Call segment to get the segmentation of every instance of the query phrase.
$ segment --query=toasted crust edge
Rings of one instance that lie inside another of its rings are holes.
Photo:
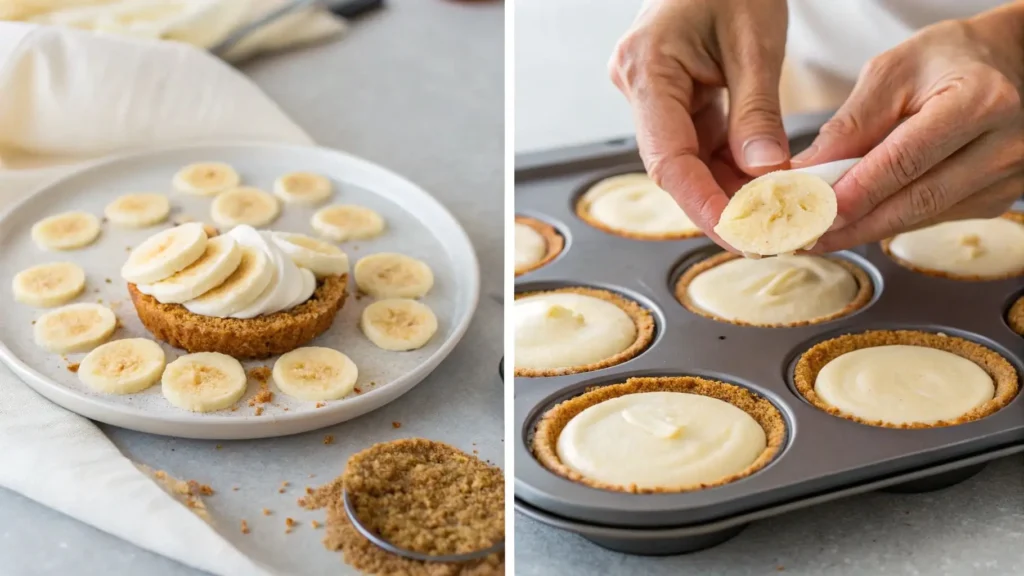
[[[583,394],[563,401],[547,411],[537,424],[531,444],[532,453],[545,468],[569,480],[598,489],[639,494],[687,492],[727,484],[751,475],[768,465],[782,449],[785,443],[787,430],[784,417],[772,402],[746,388],[732,384],[693,376],[657,377],[630,378],[624,383],[594,387]],[[624,395],[645,392],[679,392],[703,395],[727,402],[741,409],[752,417],[764,429],[767,439],[766,449],[745,469],[712,482],[693,485],[641,488],[634,485],[622,485],[610,484],[588,478],[564,465],[557,454],[557,441],[568,422],[587,408]]]
[[[547,248],[547,252],[541,260],[525,267],[515,269],[515,277],[519,276],[542,267],[546,265],[556,258],[564,249],[565,241],[562,235],[551,225],[545,222],[529,217],[516,215],[515,222],[528,226],[537,232],[544,238]]]
[[[871,426],[902,429],[922,429],[957,425],[983,418],[1003,408],[1017,395],[1019,388],[1018,374],[1013,365],[1000,354],[980,344],[958,337],[913,330],[876,330],[840,336],[819,342],[800,355],[794,370],[794,384],[798,392],[812,405],[831,415]],[[888,345],[907,345],[928,347],[952,353],[974,362],[993,378],[996,388],[993,399],[955,419],[939,421],[934,423],[912,423],[898,424],[877,420],[869,420],[845,413],[822,400],[814,390],[815,381],[822,368],[831,361],[844,354],[861,349]]]

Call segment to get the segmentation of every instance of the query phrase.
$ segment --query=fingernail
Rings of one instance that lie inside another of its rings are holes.
[[[818,147],[815,143],[810,146],[802,151],[791,159],[791,164],[801,164],[809,162],[814,156],[818,152]]]
[[[772,139],[768,138],[758,138],[746,142],[743,147],[744,160],[747,166],[751,168],[780,165],[786,161],[786,155],[779,143]]]
[[[840,216],[836,216],[831,226],[828,230],[829,232],[838,230],[845,227],[846,223],[844,219]]]

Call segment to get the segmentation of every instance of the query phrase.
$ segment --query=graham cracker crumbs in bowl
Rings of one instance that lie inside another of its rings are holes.
[[[462,563],[443,563],[414,561],[386,552],[362,536],[345,513],[342,492],[346,485],[354,511],[364,526],[399,547],[431,555],[464,553],[487,548],[504,539],[504,477],[502,471],[448,445],[423,439],[404,439],[376,445],[353,456],[342,476],[314,491],[304,504],[307,509],[325,509],[327,518],[324,544],[328,549],[343,552],[344,561],[358,570],[370,573],[416,576],[488,576],[504,574],[504,553],[494,553],[483,559]]]

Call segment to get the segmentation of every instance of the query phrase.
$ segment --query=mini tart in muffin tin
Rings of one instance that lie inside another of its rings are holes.
[[[605,232],[627,238],[639,240],[675,240],[703,236],[702,232],[686,215],[670,195],[655,184],[646,173],[624,173],[606,178],[594,184],[579,197],[575,207],[577,216],[592,226]]]
[[[162,304],[151,296],[142,294],[134,284],[128,283],[128,290],[140,320],[145,328],[158,339],[189,352],[219,352],[239,359],[264,358],[288,352],[306,344],[330,328],[338,311],[343,307],[347,296],[347,273],[336,276],[329,276],[320,281],[311,298],[291,310],[245,319],[210,317],[192,313],[180,304]]]
[[[692,491],[730,483],[753,474],[770,463],[783,447],[786,435],[785,419],[771,402],[740,386],[691,376],[630,378],[624,383],[595,387],[581,395],[562,402],[546,412],[538,423],[531,442],[533,454],[545,468],[569,480],[598,489],[632,493],[666,493]],[[598,467],[592,456],[614,459],[602,470],[580,471],[579,467]],[[591,457],[574,455],[589,441]],[[642,459],[656,465],[648,467],[633,465],[632,459]],[[565,461],[563,455],[577,461],[580,466]],[[581,442],[580,448],[574,448],[573,441]]]
[[[1024,296],[1020,296],[1010,308],[1007,314],[1007,321],[1009,326],[1019,335],[1024,336]]]
[[[558,376],[602,369],[628,361],[642,352],[653,341],[655,325],[652,314],[636,302],[609,291],[582,287],[568,287],[553,290],[520,293],[515,296],[515,317],[516,366],[513,374],[518,377],[535,377]],[[559,352],[574,358],[564,362],[550,356]],[[559,337],[549,339],[549,333]],[[598,343],[590,344],[596,338]]]
[[[956,425],[983,418],[999,410],[1013,400],[1019,390],[1018,373],[1011,363],[995,351],[965,339],[942,334],[908,330],[878,330],[840,336],[816,344],[801,355],[794,369],[794,384],[798,392],[814,406],[832,415],[872,426],[895,428],[930,428]]]
[[[740,325],[767,327],[791,327],[822,323],[852,314],[869,303],[874,293],[873,283],[862,268],[842,258],[799,255],[751,260],[732,253],[720,253],[697,263],[686,270],[675,284],[675,298],[691,312],[715,320]],[[756,302],[767,308],[776,307],[776,312],[764,314],[772,320],[740,317],[745,313],[742,309],[748,302]],[[699,304],[700,297],[694,297],[694,289],[716,300],[713,307],[718,308],[719,314]],[[829,301],[821,297],[815,298],[816,289],[833,291]],[[701,285],[702,280],[717,281],[719,286]],[[722,306],[735,309],[727,315]],[[804,306],[803,310],[793,310],[798,306]]]
[[[516,216],[514,237],[515,243],[515,275],[518,276],[539,268],[549,263],[561,253],[565,244],[565,240],[553,226],[539,220],[524,216]]]
[[[987,220],[976,219],[948,222],[895,236],[881,242],[882,250],[898,264],[916,272],[932,276],[964,281],[986,281],[1006,279],[1024,275],[1024,212],[1008,212],[999,218]],[[921,256],[932,261],[922,263]]]

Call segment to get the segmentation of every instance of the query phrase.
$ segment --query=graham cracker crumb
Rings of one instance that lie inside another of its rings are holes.
[[[111,284],[112,282],[113,281],[109,278],[105,278],[105,283],[107,284]]]
[[[264,410],[262,406],[257,406],[254,413],[255,416],[260,416],[263,414]]]
[[[277,491],[281,494],[285,493],[287,491],[283,488],[281,488]]]
[[[289,517],[285,518],[285,523],[286,527],[291,528],[295,526],[296,524],[293,518]]]
[[[323,439],[323,443],[324,445],[328,445],[333,444],[334,440],[334,436],[332,435],[325,435]]]
[[[214,494],[213,490],[210,486],[205,484],[201,484],[194,480],[189,480],[188,483],[189,489],[194,492],[197,492],[204,496],[210,496]]]
[[[360,387],[356,386],[355,388],[354,386],[354,391],[356,394],[360,394],[362,393],[362,389]]]
[[[271,377],[272,373],[271,369],[266,366],[260,366],[254,368],[249,371],[249,376],[261,384],[267,383]]]
[[[238,410],[240,408],[237,406],[233,406],[231,409],[232,412],[234,412]]]
[[[282,487],[288,487],[290,484],[290,482],[288,481],[283,481],[281,484]]]
[[[264,516],[268,516],[271,515],[271,511],[269,509],[265,508],[262,509],[262,513]]]
[[[392,423],[392,427],[395,429],[399,429],[401,427],[401,423],[397,421],[393,421]]]
[[[306,488],[305,486],[305,491],[307,495],[312,495],[314,491],[313,490],[312,488],[307,486]]]
[[[314,474],[310,474],[309,473],[308,478],[315,478],[316,475]]]
[[[376,445],[352,457],[343,476],[317,489],[303,506],[308,509],[326,509],[325,548],[342,552],[346,563],[363,572],[415,576],[496,576],[504,573],[504,553],[497,553],[480,560],[457,564],[413,561],[386,552],[364,538],[352,525],[344,509],[341,490],[347,485],[356,513],[366,527],[399,546],[425,553],[438,554],[465,552],[485,548],[504,538],[504,478],[500,470],[447,445],[422,439],[407,439]]]
[[[285,534],[290,534],[292,531],[292,529],[290,528],[286,528],[285,530]]]
[[[240,488],[237,486],[233,486],[232,489],[232,491],[238,491]]]
[[[69,372],[76,373],[78,372],[80,365],[80,363],[70,363],[67,365],[67,369]]]
[[[250,529],[245,519],[241,520],[241,532],[244,534],[250,534]]]
[[[307,500],[304,498],[299,498],[297,501],[297,505],[304,508],[307,507]]]
[[[313,529],[317,529],[320,528],[321,524],[317,521],[316,520],[312,520],[311,523],[311,525]]]
[[[317,402],[315,406],[316,409],[326,406],[326,403],[324,402]]]

